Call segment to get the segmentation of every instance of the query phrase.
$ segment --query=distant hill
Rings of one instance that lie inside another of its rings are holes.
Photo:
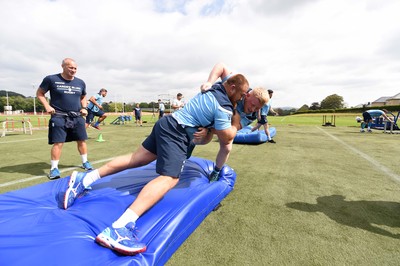
[[[7,92],[9,97],[18,96],[25,98],[27,98],[23,95],[15,92],[10,91],[0,90],[0,97],[5,97],[7,96],[6,92]]]

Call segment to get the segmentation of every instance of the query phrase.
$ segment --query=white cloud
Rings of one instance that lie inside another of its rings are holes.
[[[102,87],[109,88],[109,100],[140,101],[156,100],[159,94],[183,92],[187,99],[196,94],[200,84],[205,81],[212,66],[221,60],[236,71],[244,73],[248,78],[252,86],[264,86],[274,89],[274,106],[299,106],[318,101],[333,93],[341,95],[350,106],[374,100],[382,96],[391,96],[400,92],[399,59],[400,26],[397,22],[400,6],[398,1],[293,0],[277,1],[212,0],[202,1],[198,0],[186,1],[157,0],[153,1],[127,0],[112,1],[102,0],[78,0],[36,1],[22,0],[10,1],[0,0],[0,13],[3,22],[0,27],[0,90],[6,89],[33,96],[32,82],[37,86],[46,75],[61,72],[60,62],[65,57],[72,57],[79,63],[77,76],[85,80],[90,94],[97,92]]]

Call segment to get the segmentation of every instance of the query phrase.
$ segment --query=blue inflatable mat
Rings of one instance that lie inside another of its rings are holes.
[[[267,142],[268,139],[262,126],[260,131],[259,130],[252,132],[251,131],[252,126],[247,126],[238,131],[234,139],[233,143],[244,144],[258,144]],[[269,130],[271,138],[275,136],[276,134],[276,128],[274,127],[270,127]]]
[[[155,162],[137,169],[129,169],[119,173],[102,178],[93,184],[92,189],[79,199],[67,210],[60,209],[61,200],[68,183],[68,177],[0,195],[0,265],[130,265],[163,265],[205,218],[232,191],[236,178],[236,174],[228,165],[222,169],[222,176],[218,182],[209,183],[207,176],[213,170],[213,162],[204,159],[192,157],[185,165],[183,173],[177,186],[167,193],[163,199],[137,220],[137,236],[140,241],[147,244],[147,251],[134,256],[123,256],[111,250],[98,245],[94,240],[97,234],[117,219],[133,201],[143,186],[157,175],[155,171]]]

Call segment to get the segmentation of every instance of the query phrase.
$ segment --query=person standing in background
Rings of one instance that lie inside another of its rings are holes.
[[[177,98],[173,100],[172,106],[173,112],[174,112],[183,108],[184,104],[182,100],[183,96],[181,93],[178,93],[177,96]]]
[[[158,104],[159,108],[158,106],[159,112],[159,119],[163,117],[164,115],[165,110],[165,106],[163,102],[162,103],[161,99],[158,99]]]
[[[142,126],[142,111],[140,107],[139,103],[137,103],[135,108],[134,109],[134,114],[137,127],[138,125]]]

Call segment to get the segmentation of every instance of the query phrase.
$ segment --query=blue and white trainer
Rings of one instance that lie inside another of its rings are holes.
[[[131,256],[146,251],[146,245],[137,241],[135,234],[134,236],[135,223],[131,222],[124,227],[120,228],[114,228],[111,226],[105,229],[96,237],[95,241],[99,244],[105,247],[116,251],[124,255],[129,255]]]
[[[85,186],[83,184],[83,180],[86,174],[85,172],[79,172],[75,171],[71,174],[69,182],[68,187],[65,193],[63,205],[64,209],[66,209],[73,205],[75,199],[82,195],[85,190]]]
[[[52,180],[60,178],[60,170],[59,172],[58,168],[55,168],[51,169],[49,174],[48,177],[51,181]]]
[[[89,162],[90,161],[86,161],[86,162],[82,164],[82,168],[86,170],[92,170],[93,168]]]

